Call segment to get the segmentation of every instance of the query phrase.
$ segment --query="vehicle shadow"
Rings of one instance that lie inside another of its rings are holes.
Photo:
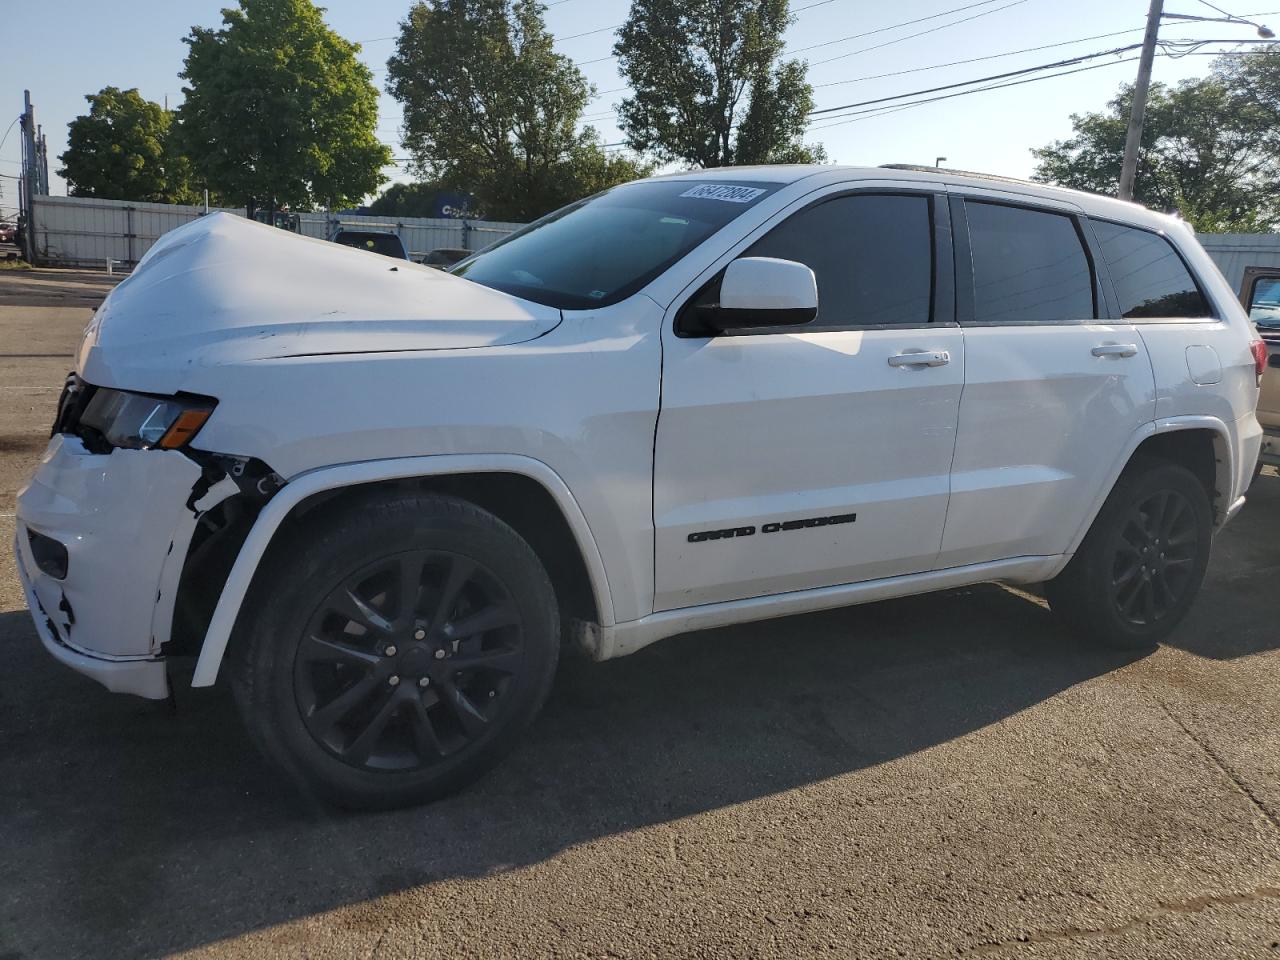
[[[226,690],[180,691],[177,708],[111,695],[53,662],[40,649],[24,611],[0,614],[0,641],[8,656],[7,682],[0,689],[0,860],[8,866],[0,882],[0,957],[104,957],[163,954],[441,879],[481,875],[536,863],[576,844],[791,789],[894,760],[992,724],[1127,662],[1126,656],[1086,649],[1058,628],[1042,604],[992,584],[973,588],[671,639],[625,659],[602,664],[566,661],[542,718],[513,758],[465,793],[424,808],[372,815],[340,814],[302,801],[247,742]]]
[[[0,306],[82,306],[95,308],[122,278],[120,273],[110,276],[100,271],[59,269],[51,270],[10,268],[0,271]]]
[[[1280,580],[1280,473],[1269,467],[1249,488],[1245,508],[1215,540],[1208,579],[1189,614],[1177,631],[1165,642],[1169,645],[1208,659],[1230,660],[1280,648],[1280,603],[1274,604],[1275,615],[1269,618],[1257,616],[1260,596],[1275,595]]]

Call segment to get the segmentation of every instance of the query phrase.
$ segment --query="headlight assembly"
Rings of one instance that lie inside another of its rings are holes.
[[[161,397],[102,388],[98,388],[85,407],[79,423],[81,430],[96,431],[110,446],[131,449],[175,449],[184,446],[200,429],[213,411],[216,402],[208,398],[185,397]]]

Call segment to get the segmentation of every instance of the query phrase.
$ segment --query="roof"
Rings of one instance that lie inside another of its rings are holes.
[[[815,188],[844,181],[871,179],[913,181],[936,184],[974,187],[1058,201],[1081,209],[1092,215],[1163,229],[1181,221],[1137,204],[1083,191],[993,174],[911,164],[889,164],[877,167],[813,164],[809,165],[764,165],[698,169],[663,175],[653,179],[750,181],[788,185],[812,178]]]

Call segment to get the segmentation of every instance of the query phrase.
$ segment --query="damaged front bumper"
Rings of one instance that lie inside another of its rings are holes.
[[[145,657],[137,658],[110,658],[73,648],[61,635],[36,593],[32,576],[28,573],[29,549],[24,552],[23,533],[20,527],[16,544],[18,574],[40,639],[44,647],[55,659],[74,670],[97,681],[112,692],[133,694],[151,699],[166,699],[170,693],[165,663],[162,658]]]
[[[187,505],[202,476],[201,467],[178,451],[116,449],[108,454],[90,453],[76,436],[54,435],[32,480],[17,496],[16,549],[19,576],[42,643],[56,659],[113,690],[155,699],[167,698],[170,689],[161,647],[169,639],[178,584],[198,512]]]

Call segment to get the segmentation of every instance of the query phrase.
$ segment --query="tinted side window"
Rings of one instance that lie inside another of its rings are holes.
[[[1156,233],[1103,221],[1093,221],[1094,230],[1108,265],[1112,282],[1119,300],[1122,318],[1205,318],[1213,316],[1209,306],[1181,258],[1168,240]]]
[[[796,213],[754,244],[743,256],[765,256],[800,261],[816,273],[820,312],[812,324],[791,331],[879,324],[916,324],[929,322],[933,279],[932,233],[929,197],[919,196],[859,195],[834,198]]]
[[[989,203],[965,201],[973,266],[975,322],[980,323],[1016,323],[1092,319],[1095,315],[1094,284],[1090,264],[1074,222],[1070,216]]]

